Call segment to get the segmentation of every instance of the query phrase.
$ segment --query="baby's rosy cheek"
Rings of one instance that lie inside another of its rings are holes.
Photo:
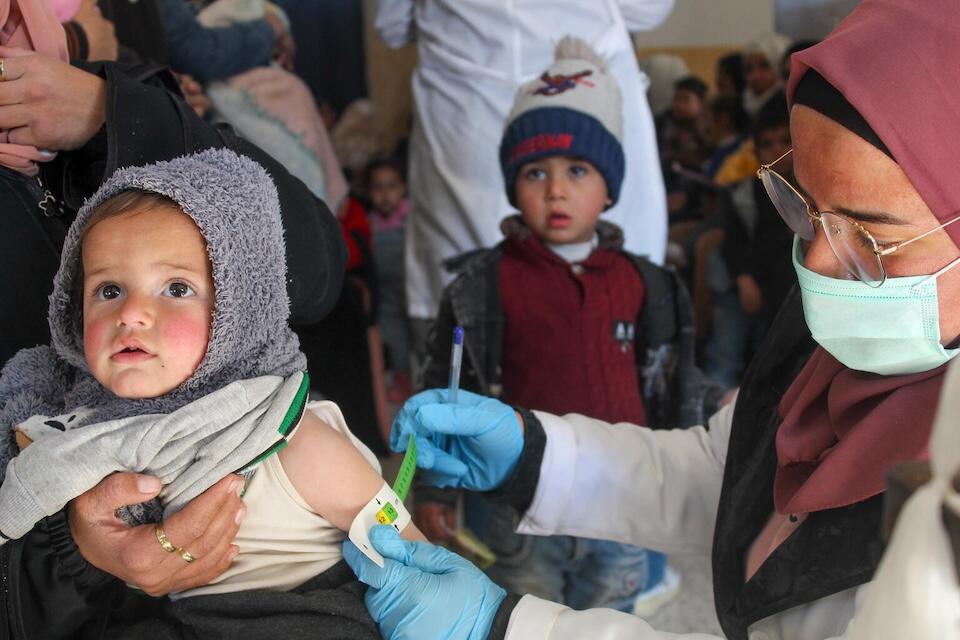
[[[165,324],[163,331],[164,343],[181,357],[190,361],[191,365],[195,367],[199,364],[206,352],[209,335],[209,325],[206,318],[198,317],[177,318]]]
[[[94,319],[94,320],[84,320],[83,333],[84,350],[88,361],[92,360],[93,358],[102,347],[105,341],[108,327],[108,322]]]

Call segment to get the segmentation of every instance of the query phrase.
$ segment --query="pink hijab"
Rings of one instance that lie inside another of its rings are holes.
[[[960,178],[957,171],[960,146],[960,4],[955,0],[865,0],[822,43],[794,55],[787,95],[791,103],[800,78],[812,67],[842,94],[878,135],[937,218],[944,222],[960,213]],[[885,471],[896,462],[927,457],[929,436],[946,366],[927,372],[906,376],[877,376],[848,369],[819,347],[785,394],[778,409],[783,420],[777,435],[778,468],[774,488],[775,508],[782,513],[805,513],[849,505],[883,492]],[[945,228],[955,243],[960,247],[960,223]]]
[[[0,0],[0,45],[28,50],[68,61],[68,56],[65,34],[48,0]],[[13,144],[8,142],[8,133],[0,129],[0,164],[7,167],[28,175],[34,175],[38,172],[37,161],[49,161],[51,156],[42,154],[33,146]]]
[[[960,147],[960,5],[954,0],[864,0],[822,43],[793,55],[787,97],[791,101],[798,81],[809,67],[815,69],[853,105],[882,140],[933,213],[943,222],[960,212],[960,179],[958,175],[958,151]],[[960,247],[960,228],[959,223],[945,229]]]

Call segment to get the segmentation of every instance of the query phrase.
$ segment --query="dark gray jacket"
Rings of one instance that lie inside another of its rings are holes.
[[[621,249],[622,255],[629,259],[643,279],[646,291],[646,301],[636,323],[635,351],[645,413],[651,428],[673,428],[704,424],[717,407],[723,389],[706,381],[695,363],[695,339],[691,305],[688,293],[672,268],[658,267],[644,258],[622,250],[622,232],[616,225],[601,221],[597,227],[599,247]],[[493,248],[474,251],[450,259],[444,265],[458,276],[444,291],[438,315],[429,335],[424,377],[425,387],[442,387],[447,384],[452,333],[455,326],[464,327],[464,356],[460,387],[497,398],[502,392],[500,365],[504,325],[500,296],[498,266],[504,249],[502,242]],[[505,219],[502,229],[508,237],[525,229],[517,217]]]

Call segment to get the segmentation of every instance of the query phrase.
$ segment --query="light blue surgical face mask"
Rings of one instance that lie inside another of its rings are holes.
[[[873,288],[860,281],[830,278],[803,267],[804,254],[799,237],[794,237],[793,264],[798,276],[806,322],[816,342],[848,368],[885,375],[901,375],[929,371],[946,363],[959,353],[960,349],[945,349],[941,344],[937,287],[937,277],[941,274],[904,277],[888,277],[881,287]]]

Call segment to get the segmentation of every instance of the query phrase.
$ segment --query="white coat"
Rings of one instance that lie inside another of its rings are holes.
[[[561,417],[535,412],[548,435],[540,478],[533,502],[521,521],[518,532],[543,535],[557,534],[614,540],[673,554],[710,552],[733,414],[733,403],[720,411],[709,421],[709,428],[656,431],[623,424],[612,425],[577,415]],[[505,640],[580,640],[721,640],[710,634],[679,635],[656,631],[641,618],[607,609],[578,611],[528,595],[522,598],[511,615]],[[750,640],[823,640],[848,638],[856,624],[851,624],[857,604],[869,590],[869,583],[775,614],[750,626]]]
[[[419,61],[413,77],[415,112],[410,144],[408,187],[412,204],[406,237],[406,267],[408,310],[413,318],[430,318],[436,315],[442,290],[451,277],[440,268],[443,260],[468,250],[492,246],[501,239],[498,223],[513,210],[507,201],[497,151],[505,122],[519,86],[537,76],[552,63],[554,46],[564,35],[575,35],[587,41],[606,59],[623,95],[626,174],[619,201],[605,216],[625,230],[626,249],[662,264],[666,246],[667,222],[666,203],[653,122],[645,94],[646,80],[637,63],[627,31],[651,29],[661,23],[672,9],[674,0],[378,0],[375,27],[387,44],[394,47],[417,40]]]

